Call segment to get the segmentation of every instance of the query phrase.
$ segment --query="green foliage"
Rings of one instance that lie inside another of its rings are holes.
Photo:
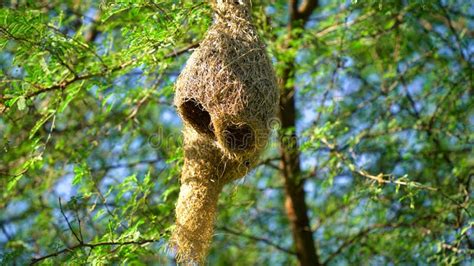
[[[0,264],[15,265],[36,262],[46,265],[67,262],[71,264],[173,264],[172,251],[168,250],[167,241],[173,225],[174,206],[179,190],[178,180],[182,158],[180,123],[172,104],[173,84],[189,53],[197,44],[212,21],[211,11],[207,3],[199,1],[19,1],[6,2],[0,12],[0,187]],[[279,134],[289,136],[297,134],[311,226],[322,262],[332,265],[397,264],[409,265],[454,264],[468,265],[473,255],[473,196],[474,142],[473,51],[474,10],[469,1],[321,1],[304,30],[291,33],[299,38],[287,39],[288,1],[252,1],[255,23],[267,44],[278,74],[283,75],[285,64],[295,62],[295,78],[287,81],[296,88],[297,126]],[[209,261],[213,265],[293,265],[297,262],[284,205],[284,183],[278,172],[278,146],[280,140],[275,132],[261,165],[243,180],[226,188],[220,201],[216,234]]]

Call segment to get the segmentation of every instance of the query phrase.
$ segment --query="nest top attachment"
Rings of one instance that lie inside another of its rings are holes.
[[[250,8],[251,5],[250,0],[212,0],[211,4],[216,14],[221,17],[227,17],[231,20],[234,18],[239,18],[251,23],[251,19]],[[217,24],[219,18],[215,18],[217,19]]]
[[[216,144],[224,156],[237,159],[251,164],[256,161],[259,153],[266,144],[270,130],[268,124],[275,114],[279,97],[276,79],[271,63],[266,53],[265,47],[251,21],[249,0],[216,0],[212,5],[215,12],[215,20],[204,39],[189,59],[186,66],[177,80],[175,102],[179,112],[186,126],[193,128],[196,134]]]

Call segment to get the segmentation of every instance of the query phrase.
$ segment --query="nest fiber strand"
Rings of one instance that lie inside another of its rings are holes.
[[[264,46],[251,22],[249,0],[232,1],[228,0],[219,0],[214,2],[215,20],[200,45],[190,57],[176,84],[175,104],[184,122],[184,163],[181,179],[181,188],[176,210],[176,226],[171,239],[171,246],[176,250],[178,262],[196,264],[202,263],[207,253],[212,237],[218,197],[224,185],[247,174],[256,164],[260,153],[266,145],[270,131],[268,124],[275,114],[278,102],[278,92],[275,75]]]

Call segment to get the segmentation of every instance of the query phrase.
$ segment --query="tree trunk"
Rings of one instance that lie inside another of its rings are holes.
[[[321,265],[318,256],[308,216],[308,209],[305,200],[304,181],[301,177],[301,173],[298,147],[297,142],[296,133],[293,131],[290,136],[283,134],[280,139],[280,149],[281,159],[280,163],[281,171],[285,184],[285,207],[291,226],[292,234],[298,259],[300,265]],[[294,129],[296,125],[295,91],[294,86],[287,81],[294,80],[295,72],[295,66],[294,62],[295,58],[291,58],[291,60],[285,62],[284,69],[280,78],[280,84],[281,92],[279,117],[282,124],[282,132],[288,132],[289,129]],[[290,43],[293,38],[299,38],[301,34],[293,34],[294,29],[298,28],[302,29],[311,14],[318,4],[318,1],[305,0],[298,6],[297,0],[290,0],[289,3],[290,20],[288,26],[287,44],[283,52],[284,53],[291,48]]]

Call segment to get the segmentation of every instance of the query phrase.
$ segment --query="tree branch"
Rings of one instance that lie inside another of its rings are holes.
[[[138,61],[138,57],[131,60],[109,69],[105,69],[99,72],[73,76],[73,78],[64,80],[54,85],[48,87],[44,87],[40,85],[34,84],[32,86],[38,89],[23,96],[28,99],[43,93],[56,90],[64,90],[70,85],[78,81],[89,79],[95,77],[99,77],[124,69],[129,66]],[[181,55],[199,46],[199,42],[196,42],[189,45],[165,55],[164,58],[167,59],[176,57]],[[4,103],[6,101],[15,97],[9,95],[5,96],[0,94],[0,103]],[[145,54],[150,54],[156,52],[156,49],[152,49],[149,51]]]
[[[378,224],[374,224],[360,231],[344,242],[336,249],[336,251],[329,255],[327,259],[323,263],[323,265],[326,265],[340,254],[348,247],[358,240],[367,236],[373,231],[377,229],[384,229],[382,228],[391,229],[395,229],[401,227],[412,227],[422,220],[436,219],[435,215],[429,215],[421,218],[409,223],[403,222],[393,223],[391,222]]]
[[[87,243],[80,243],[76,245],[69,247],[64,248],[56,252],[40,257],[31,259],[30,265],[33,265],[45,259],[58,256],[64,253],[71,252],[77,249],[86,247],[93,248],[101,246],[114,246],[119,245],[117,246],[132,245],[142,245],[147,243],[151,243],[161,241],[158,239],[143,239],[145,240],[133,241],[115,242],[111,241],[109,242]]]
[[[318,6],[318,0],[306,0],[302,1],[299,5],[297,0],[290,0],[289,2],[290,24],[299,20],[303,21],[303,25],[306,23],[313,12]]]
[[[279,250],[288,254],[292,255],[296,255],[296,252],[281,246],[265,238],[259,237],[258,237],[240,232],[232,230],[232,229],[225,227],[218,227],[218,229],[231,234],[242,237],[252,240],[262,242]]]

